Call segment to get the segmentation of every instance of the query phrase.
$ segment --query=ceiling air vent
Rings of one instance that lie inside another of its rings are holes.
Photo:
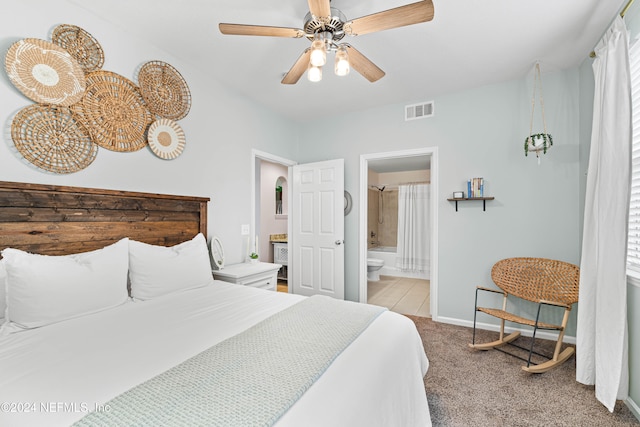
[[[409,105],[405,107],[405,121],[425,118],[430,117],[434,115],[434,101],[429,101],[431,102],[426,102],[417,104]]]

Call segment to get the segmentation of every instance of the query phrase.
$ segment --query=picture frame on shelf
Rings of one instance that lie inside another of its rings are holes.
[[[460,191],[454,191],[453,194],[453,198],[456,199],[463,199],[464,197],[464,192]]]

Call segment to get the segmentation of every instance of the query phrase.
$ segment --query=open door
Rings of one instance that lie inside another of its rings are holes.
[[[291,230],[290,243],[290,266],[295,267],[290,271],[291,275],[289,280],[295,294],[307,295],[320,294],[344,300],[344,159],[326,161],[293,166],[290,211]]]

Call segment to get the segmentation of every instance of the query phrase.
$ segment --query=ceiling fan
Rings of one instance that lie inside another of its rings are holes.
[[[320,81],[322,77],[322,67],[326,62],[326,52],[335,52],[335,73],[340,76],[348,75],[351,66],[372,83],[385,76],[385,72],[348,43],[339,43],[346,35],[355,36],[429,21],[433,19],[434,11],[432,0],[424,0],[369,15],[348,21],[342,12],[330,6],[330,0],[308,0],[309,10],[304,19],[303,29],[283,27],[220,23],[219,30],[226,35],[241,35],[298,38],[306,37],[313,43],[306,49],[284,77],[281,84],[295,84],[306,70],[309,81]]]

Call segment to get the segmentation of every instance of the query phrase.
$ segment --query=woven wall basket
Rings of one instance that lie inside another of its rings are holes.
[[[77,60],[84,72],[89,72],[98,70],[102,68],[105,59],[103,49],[97,40],[89,33],[85,30],[77,26],[65,24],[62,24],[55,27],[52,34],[52,41],[61,47]]]
[[[160,61],[149,61],[142,66],[138,74],[138,82],[140,86],[143,97],[151,111],[161,117],[175,120],[179,120],[185,117],[189,112],[191,105],[191,96],[190,91],[186,82],[182,76],[174,67],[167,63]]]
[[[8,76],[17,89],[33,101],[41,103],[69,106],[77,102],[82,98],[85,88],[85,78],[83,70],[75,59],[69,53],[59,46],[53,43],[39,39],[27,38],[12,44],[5,57],[5,68]]]
[[[148,133],[148,142],[151,149],[158,157],[167,160],[175,159],[183,152],[185,144],[185,136],[181,127],[174,121],[169,119],[161,118],[150,125]]]
[[[115,73],[107,71],[96,71],[86,74],[87,88],[81,101],[71,107],[78,120],[86,126],[94,142],[101,147],[114,151],[121,152],[137,151],[144,147],[147,143],[145,134],[148,127],[152,122],[154,118],[146,106],[138,88],[133,82]]]
[[[73,116],[70,108],[61,106],[36,104],[27,107],[18,112],[11,123],[11,137],[18,151],[30,162],[40,168],[55,173],[64,174],[76,172],[85,168],[93,162],[97,155],[98,146],[92,143],[88,131]]]

